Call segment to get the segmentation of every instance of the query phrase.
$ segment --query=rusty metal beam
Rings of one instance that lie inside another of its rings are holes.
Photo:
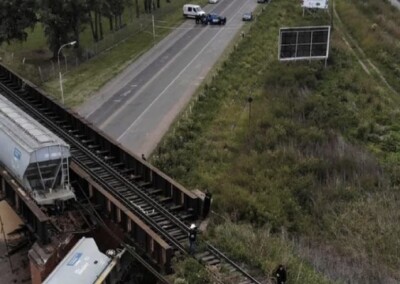
[[[8,172],[4,167],[0,166],[1,186],[1,190],[3,195],[7,195],[7,188],[9,188],[13,191],[14,195],[14,199],[9,201],[14,205],[16,210],[25,220],[28,226],[37,237],[42,243],[48,243],[49,240],[47,230],[48,223],[50,222],[50,218],[43,212],[29,195],[25,192],[23,188]],[[21,209],[24,204],[24,210]]]
[[[116,208],[114,220],[120,223],[124,230],[124,231],[129,233],[132,230],[133,224],[142,230],[145,235],[143,237],[149,243],[143,247],[148,255],[154,259],[160,267],[162,269],[168,270],[170,265],[173,254],[173,248],[167,243],[155,232],[122,203],[113,196],[113,195],[92,179],[91,175],[74,162],[71,162],[70,169],[77,175],[88,182],[88,192],[92,191],[96,191],[102,195],[107,200],[106,207],[110,214],[113,212],[113,208]],[[130,221],[121,222],[125,218]]]

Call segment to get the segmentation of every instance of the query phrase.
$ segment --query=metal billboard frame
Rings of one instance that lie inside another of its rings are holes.
[[[316,9],[327,10],[329,6],[329,0],[303,0],[301,7],[304,9]],[[321,3],[323,5],[318,5]]]
[[[316,26],[294,27],[286,27],[280,28],[279,32],[278,51],[278,61],[286,61],[309,60],[319,60],[324,59],[326,60],[329,56],[330,42],[330,38],[331,26],[327,25],[328,26]],[[296,39],[295,43],[286,44],[286,46],[294,46],[294,52],[295,56],[291,57],[286,57],[282,58],[281,55],[283,43],[282,45],[282,35],[284,31],[291,32],[296,34]],[[320,32],[323,31],[327,31],[326,42],[321,42],[313,43],[314,32]],[[326,51],[324,55],[320,55],[314,56],[312,55],[313,51],[313,47],[317,45],[321,45],[326,43]],[[308,56],[297,56],[299,50],[298,47],[302,45],[305,46],[310,45]],[[310,31],[310,41],[303,42],[299,43],[299,33],[303,32],[303,33],[308,31]]]

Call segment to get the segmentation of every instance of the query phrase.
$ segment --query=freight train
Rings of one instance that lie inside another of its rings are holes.
[[[31,117],[6,98],[0,94],[0,164],[9,171],[12,176],[17,180],[26,192],[37,204],[45,206],[58,206],[63,205],[65,201],[76,199],[75,194],[70,184],[69,177],[69,169],[70,149],[69,145],[53,133]]]

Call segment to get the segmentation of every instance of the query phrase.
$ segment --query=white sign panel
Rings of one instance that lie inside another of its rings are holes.
[[[302,4],[302,8],[315,9],[328,9],[328,0],[303,0]]]

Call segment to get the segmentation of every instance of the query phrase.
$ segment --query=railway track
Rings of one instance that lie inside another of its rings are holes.
[[[162,190],[153,186],[147,182],[139,175],[135,175],[134,171],[85,134],[72,124],[65,120],[51,109],[42,104],[42,102],[30,94],[29,87],[15,83],[15,81],[10,79],[10,73],[6,74],[4,69],[0,71],[0,90],[2,94],[67,142],[71,148],[72,160],[90,174],[95,181],[108,191],[135,214],[170,245],[176,253],[187,255],[188,251],[186,246],[187,240],[188,226],[195,217],[191,210],[175,204],[171,197],[162,195]],[[235,283],[245,284],[252,283],[261,283],[210,244],[206,243],[195,256],[199,261],[206,265],[216,265],[221,267],[233,277]]]
[[[182,252],[187,252],[183,244],[186,241],[189,221],[193,216],[188,211],[178,211],[179,208],[175,208],[170,199],[161,197],[156,193],[161,193],[151,188],[147,188],[146,184],[140,181],[140,176],[131,175],[130,170],[126,168],[118,161],[114,161],[114,157],[108,156],[108,151],[101,149],[99,145],[91,144],[91,141],[71,125],[59,119],[58,115],[50,110],[39,105],[35,99],[29,96],[28,92],[11,83],[4,82],[4,78],[0,77],[1,86],[0,90],[4,92],[7,97],[30,115],[36,119],[67,142],[71,148],[72,160],[92,175],[97,182],[116,196],[122,202],[137,215],[141,217],[150,227],[164,238],[174,247]]]

